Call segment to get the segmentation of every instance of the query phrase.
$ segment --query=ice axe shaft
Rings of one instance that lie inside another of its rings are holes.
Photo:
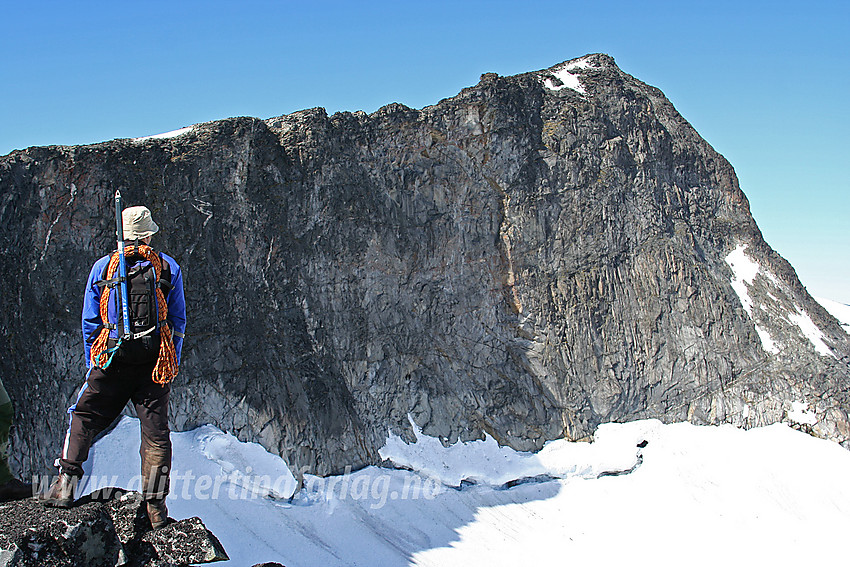
[[[117,248],[119,256],[119,263],[120,301],[121,317],[123,324],[121,339],[127,339],[131,334],[128,301],[127,272],[126,267],[124,237],[122,213],[123,209],[120,190],[116,190],[115,197],[116,220],[117,234]]]

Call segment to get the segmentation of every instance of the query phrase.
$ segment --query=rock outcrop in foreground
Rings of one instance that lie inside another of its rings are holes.
[[[0,566],[5,567],[36,567],[40,566],[61,567],[178,567],[227,560],[227,555],[217,538],[207,530],[199,518],[191,518],[172,523],[153,532],[147,518],[141,494],[117,489],[104,489],[81,499],[74,508],[66,509],[45,508],[34,499],[0,504]]]
[[[75,147],[32,148],[0,158],[0,275],[6,291],[0,298],[0,370],[12,397],[22,401],[14,444],[22,472],[40,472],[55,457],[69,400],[84,377],[79,323],[80,298],[89,265],[113,245],[112,194],[119,188],[129,205],[146,204],[163,230],[154,243],[184,266],[189,322],[183,365],[173,391],[174,427],[184,429],[208,422],[283,455],[293,468],[323,474],[375,462],[389,429],[412,438],[408,415],[428,434],[450,442],[489,435],[517,449],[535,449],[553,437],[587,438],[601,422],[646,418],[755,426],[798,416],[818,435],[846,443],[849,437],[850,336],[807,294],[790,265],[764,242],[730,164],[696,133],[659,91],[621,71],[610,57],[596,54],[519,76],[483,75],[479,84],[421,111],[393,103],[370,115],[307,110],[267,120],[237,118],[193,126],[168,136]]]

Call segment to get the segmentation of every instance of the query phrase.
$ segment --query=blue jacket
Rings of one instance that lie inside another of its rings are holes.
[[[102,277],[111,256],[107,255],[96,261],[90,272],[84,294],[82,314],[82,331],[84,342],[86,368],[91,367],[91,347],[103,322],[100,316],[100,300],[102,288],[96,285]],[[175,260],[166,254],[161,253],[162,259],[168,263],[171,271],[171,281],[172,287],[166,297],[168,308],[167,321],[171,329],[178,363],[181,359],[182,346],[186,325],[185,303],[181,269]],[[114,324],[118,321],[117,304],[113,299],[118,296],[116,287],[111,294],[108,309],[108,315],[110,322]],[[150,263],[146,260],[141,260],[131,265],[127,263],[128,272],[137,264],[144,265]],[[110,337],[117,338],[117,330],[110,330]]]

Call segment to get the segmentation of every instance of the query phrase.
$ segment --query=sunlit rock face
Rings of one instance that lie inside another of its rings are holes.
[[[66,425],[65,407],[85,377],[79,323],[82,290],[91,263],[114,247],[113,193],[120,188],[127,205],[146,204],[162,229],[152,244],[176,258],[183,268],[189,320],[180,374],[172,387],[172,422],[178,430],[208,422],[283,455],[294,469],[324,474],[376,462],[389,430],[413,438],[408,416],[427,433],[449,442],[489,435],[517,449],[534,450],[549,438],[588,438],[599,423],[649,417],[751,426],[791,419],[819,436],[847,442],[850,374],[850,336],[805,292],[790,265],[764,242],[730,164],[707,144],[659,91],[622,72],[609,56],[596,54],[511,78],[485,73],[478,84],[421,111],[391,104],[370,115],[309,110],[270,119],[236,118],[194,126],[163,136],[78,147],[31,148],[0,158],[0,265],[5,291],[0,298],[0,370],[18,409],[13,461],[24,472],[43,471],[55,456]]]

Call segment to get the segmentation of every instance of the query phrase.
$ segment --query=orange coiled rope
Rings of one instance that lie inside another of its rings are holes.
[[[159,384],[167,384],[177,376],[179,369],[170,327],[163,323],[160,327],[161,344],[158,358],[152,374],[152,380]],[[109,329],[105,327],[108,323],[108,303],[111,289],[108,285],[103,291],[100,300],[100,314],[104,327],[93,343],[91,350],[91,360],[93,365],[104,368],[108,363],[101,367],[101,355],[106,354]],[[155,271],[156,279],[159,283],[162,268],[161,257],[150,246],[144,245],[130,246],[125,249],[125,256],[137,253],[150,261]],[[158,308],[158,320],[162,322],[166,321],[167,313],[167,303],[162,289],[157,284],[156,289],[156,296]],[[117,251],[112,254],[107,268],[106,279],[111,279],[118,269],[119,255]]]

